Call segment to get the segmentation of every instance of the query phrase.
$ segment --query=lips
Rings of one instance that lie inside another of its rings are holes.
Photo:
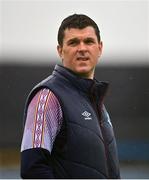
[[[79,56],[78,58],[77,56],[77,60],[84,61],[90,60],[89,59],[89,57]]]

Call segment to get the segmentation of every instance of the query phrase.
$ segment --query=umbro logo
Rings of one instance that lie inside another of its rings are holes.
[[[83,115],[85,120],[91,120],[92,119],[91,115],[92,114],[86,111],[85,111],[81,114]]]

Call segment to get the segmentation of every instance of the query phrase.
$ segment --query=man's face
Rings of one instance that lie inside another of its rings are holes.
[[[74,28],[66,29],[64,32],[63,46],[62,47],[60,46],[57,47],[59,55],[61,58],[63,62],[63,66],[70,69],[74,72],[82,77],[89,78],[93,79],[95,67],[98,61],[98,59],[101,55],[102,49],[102,42],[99,43],[93,27],[89,26],[83,29],[78,29]]]

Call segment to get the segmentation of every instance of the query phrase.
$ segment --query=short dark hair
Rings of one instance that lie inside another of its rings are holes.
[[[57,41],[58,39],[58,43],[61,47],[63,45],[64,33],[64,32],[68,27],[68,29],[73,28],[82,29],[88,26],[92,26],[94,28],[95,32],[96,35],[99,42],[100,42],[100,33],[99,29],[97,25],[91,18],[86,15],[82,14],[75,14],[71,15],[65,18],[62,22],[59,28],[58,32]]]

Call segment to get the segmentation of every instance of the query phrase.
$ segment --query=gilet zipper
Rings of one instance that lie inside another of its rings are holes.
[[[100,106],[97,105],[95,100],[93,94],[89,97],[91,97],[91,102],[98,118],[99,125],[101,130],[103,141],[105,151],[106,163],[106,169],[108,177],[106,178],[109,178],[109,172],[108,157],[108,148],[105,140],[104,131],[101,120],[102,116],[100,111],[99,113]]]

